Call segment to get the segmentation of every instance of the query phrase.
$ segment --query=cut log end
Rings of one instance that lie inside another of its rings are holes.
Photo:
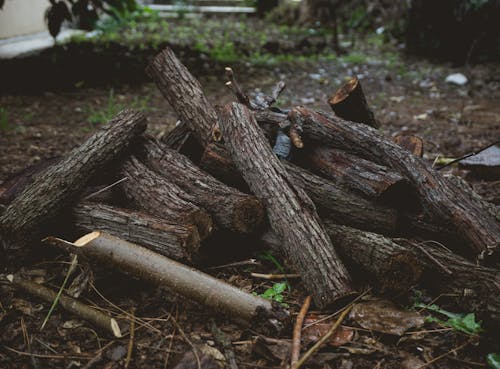
[[[259,229],[262,225],[262,222],[265,216],[265,212],[263,207],[261,203],[256,199],[252,198],[247,198],[241,200],[235,208],[233,215],[233,226],[236,232],[248,234],[253,233]]]
[[[199,236],[201,239],[205,239],[210,236],[213,230],[214,225],[211,217],[209,217],[205,211],[200,209],[201,210],[193,210],[185,214],[182,220],[183,223],[187,224],[191,224],[195,225],[198,231]]]
[[[330,105],[334,105],[338,104],[347,98],[351,93],[351,92],[355,90],[359,82],[358,78],[356,77],[352,77],[351,79],[337,90],[334,95],[332,95],[328,101]]]
[[[99,237],[101,233],[100,231],[94,231],[92,232],[87,234],[81,237],[74,242],[74,245],[77,247],[83,247],[89,243],[90,242]]]

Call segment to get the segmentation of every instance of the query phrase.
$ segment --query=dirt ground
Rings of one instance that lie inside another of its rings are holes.
[[[88,290],[82,295],[87,302],[126,321],[136,317],[131,361],[126,365],[130,334],[117,340],[56,307],[44,330],[39,329],[50,305],[11,288],[4,282],[0,287],[0,368],[124,368],[171,368],[192,345],[217,346],[210,328],[213,321],[231,339],[239,368],[280,368],[280,360],[255,351],[254,341],[259,335],[251,329],[235,325],[220,316],[153,286],[147,285],[116,272],[93,267]],[[352,63],[327,60],[263,69],[235,67],[236,76],[251,94],[268,91],[278,79],[286,80],[287,88],[277,104],[282,107],[305,105],[328,110],[327,99],[346,77],[357,74],[384,133],[389,136],[401,132],[413,133],[425,139],[425,159],[431,162],[437,157],[457,157],[478,149],[500,139],[500,65],[488,65],[459,68],[400,58],[397,63],[389,61],[382,55],[368,55],[364,62]],[[96,126],[88,118],[109,107],[110,90],[113,89],[113,107],[131,105],[144,108],[149,120],[148,131],[158,136],[168,131],[178,119],[152,83],[132,86],[119,85],[60,92],[47,92],[36,96],[4,95],[0,97],[0,106],[7,116],[0,130],[0,182],[16,171],[41,160],[66,153],[91,135]],[[346,325],[354,330],[354,338],[340,347],[323,349],[305,368],[486,368],[485,355],[495,349],[490,333],[483,338],[472,340],[464,334],[429,323],[421,330],[399,337],[363,330],[351,321]],[[19,266],[32,278],[57,288],[64,278],[70,258],[66,255],[37,249],[26,254],[26,258],[6,267],[4,273],[16,272]],[[273,283],[249,277],[249,271],[269,273],[276,270],[272,263],[258,259],[259,265],[252,267],[204,268],[207,272],[247,291],[262,292]],[[199,78],[210,100],[218,104],[234,100],[225,85],[222,70]],[[463,176],[488,200],[500,206],[500,181],[483,181],[453,167],[452,172]],[[305,297],[299,282],[291,282],[292,290],[285,293],[285,301],[295,313]],[[446,75],[458,72],[465,74],[469,81],[464,87],[445,83]],[[251,259],[256,255],[249,250],[224,257],[225,261]],[[78,267],[78,273],[90,273],[85,263]]]

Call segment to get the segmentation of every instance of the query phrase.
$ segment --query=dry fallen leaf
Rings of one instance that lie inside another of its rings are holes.
[[[319,319],[316,317],[307,317],[304,321],[304,326],[307,326],[302,331],[302,339],[303,343],[307,346],[316,341],[327,333],[330,329],[334,322],[324,322],[313,324]],[[351,341],[354,336],[354,332],[351,328],[340,326],[336,331],[331,337],[328,342],[329,346],[337,347],[345,344]]]
[[[403,310],[397,307],[392,303],[386,300],[373,300],[354,305],[350,316],[363,328],[385,333],[401,336],[404,332],[410,328],[422,326],[424,323],[424,318],[414,311]]]

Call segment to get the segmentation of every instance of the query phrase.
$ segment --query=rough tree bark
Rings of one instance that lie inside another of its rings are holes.
[[[120,154],[137,135],[143,132],[146,127],[146,122],[142,114],[130,111],[123,111],[81,145],[56,164],[48,168],[41,174],[18,196],[9,205],[0,218],[0,232],[5,239],[28,242],[49,231],[49,226],[54,223],[54,218],[63,210],[71,206],[90,179]]]
[[[350,277],[337,255],[317,216],[315,206],[303,190],[292,183],[283,167],[275,156],[252,114],[244,105],[235,103],[224,106],[220,112],[220,124],[224,140],[236,165],[252,190],[265,204],[271,226],[283,240],[283,251],[302,275],[302,280],[318,306],[325,306],[342,296],[352,291]]]
[[[264,222],[265,213],[262,204],[253,196],[241,192],[224,184],[215,178],[196,167],[188,158],[177,152],[166,147],[160,143],[151,139],[145,138],[141,143],[144,162],[162,176],[175,183],[187,193],[191,202],[205,209],[212,215],[214,220],[221,228],[240,233],[254,233]]]
[[[134,157],[129,158],[122,166],[121,174],[128,179],[121,184],[121,186],[127,198],[133,201],[137,208],[164,219],[170,221],[186,224],[192,224],[196,226],[201,239],[205,239],[211,234],[213,226],[212,220],[208,213],[188,200],[189,196],[178,186],[157,174]]]
[[[437,223],[451,228],[469,244],[470,248],[479,253],[479,259],[492,254],[500,243],[500,225],[483,208],[479,207],[462,191],[441,175],[433,170],[421,159],[414,156],[406,150],[387,139],[375,130],[364,125],[345,121],[341,119],[327,114],[317,113],[301,107],[296,107],[288,115],[290,120],[302,129],[304,138],[343,149],[353,151],[361,156],[387,166],[403,174],[418,192],[425,214]]]
[[[371,231],[392,234],[397,231],[399,225],[397,211],[391,208],[366,199],[332,182],[311,173],[306,170],[286,161],[280,161],[294,185],[304,189],[316,206],[320,215],[328,215],[339,223]],[[200,165],[203,169],[227,183],[237,184],[243,181],[232,161],[226,148],[220,144],[210,143],[204,153]]]
[[[211,139],[212,128],[217,124],[217,114],[204,95],[200,84],[190,73],[187,69],[177,58],[171,48],[167,48],[158,54],[147,68],[147,73],[153,78],[162,94],[177,113],[180,120],[188,126],[200,144],[204,147]]]
[[[404,177],[386,167],[358,157],[343,151],[320,145],[312,147],[306,147],[296,155],[298,164],[318,174],[366,196],[372,198],[379,198],[387,202],[395,203],[403,197],[411,194],[412,190],[404,178]]]
[[[84,233],[88,233],[97,230],[106,232],[117,237],[121,237],[130,242],[141,245],[153,251],[176,260],[192,262],[196,258],[200,245],[200,238],[196,226],[169,222],[146,213],[90,202],[84,202],[76,205],[73,209],[73,223],[77,230]]]
[[[420,238],[430,238],[444,242],[456,242],[458,237],[445,227],[430,223],[426,219],[422,219],[411,212],[403,212],[386,205],[365,198],[340,185],[311,173],[304,169],[286,161],[281,162],[295,185],[303,188],[317,207],[320,215],[333,219],[339,224],[346,225],[365,230],[391,235],[413,235]],[[199,165],[205,170],[226,183],[235,186],[240,186],[244,181],[234,165],[226,148],[219,143],[212,143],[207,146]]]

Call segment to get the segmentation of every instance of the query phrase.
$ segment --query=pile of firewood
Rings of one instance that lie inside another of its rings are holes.
[[[0,197],[5,206],[0,215],[1,237],[6,251],[43,238],[45,244],[54,245],[119,268],[125,272],[166,286],[190,299],[226,313],[236,320],[274,329],[289,318],[283,308],[259,297],[251,295],[181,263],[196,265],[200,245],[216,234],[243,234],[279,252],[300,275],[305,289],[319,308],[326,307],[342,297],[356,292],[356,283],[363,278],[382,291],[401,292],[420,284],[437,294],[454,293],[460,303],[478,311],[483,319],[494,323],[500,315],[500,278],[496,268],[500,238],[500,216],[496,208],[486,203],[459,179],[445,176],[422,160],[422,143],[415,137],[398,136],[396,140],[385,137],[377,130],[378,124],[368,106],[359,81],[354,77],[328,100],[335,114],[315,111],[300,106],[285,110],[272,106],[285,86],[279,82],[268,97],[251,100],[238,84],[231,70],[227,68],[228,85],[238,101],[221,107],[211,107],[197,81],[179,61],[170,49],[158,54],[147,70],[182,122],[159,141],[145,134],[146,118],[141,114],[125,110],[67,156],[42,166],[29,168],[0,186]],[[84,236],[73,243],[49,236],[65,237],[67,226],[75,227]],[[99,182],[109,186],[94,187]]]

